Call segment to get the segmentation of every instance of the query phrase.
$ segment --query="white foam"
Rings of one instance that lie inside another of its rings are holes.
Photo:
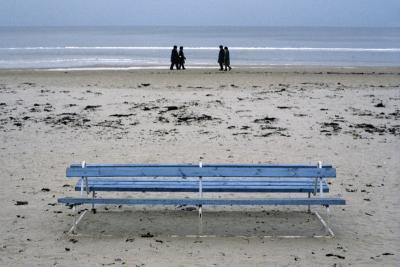
[[[45,70],[46,71],[56,71],[54,72],[61,71],[89,71],[110,70],[169,70],[169,65],[153,65],[151,66],[140,66],[118,67],[103,67],[105,66],[100,67],[96,66],[88,67],[79,67],[57,68],[37,68],[33,70],[41,71]],[[190,69],[219,69],[212,65],[192,65],[191,64]],[[264,65],[262,66],[243,66],[246,68],[262,68],[266,66],[274,66],[272,65]]]

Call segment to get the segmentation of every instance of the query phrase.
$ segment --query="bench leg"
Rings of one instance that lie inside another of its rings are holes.
[[[310,213],[311,213],[311,207],[312,206],[308,205],[308,209],[307,212]],[[310,198],[310,191],[308,194],[308,198]]]
[[[201,236],[203,235],[203,220],[201,211],[202,207],[200,205],[199,210],[199,218],[198,231],[198,235]]]
[[[327,220],[327,224],[331,223],[330,222],[330,209],[328,204],[326,207]]]
[[[318,218],[324,227],[326,231],[330,238],[331,237],[335,237],[335,235],[329,226],[327,222],[322,218],[318,212],[314,212],[315,214]]]
[[[95,205],[93,202],[92,207],[92,211],[94,215],[96,212]],[[96,196],[96,195],[95,191],[92,191],[92,199],[94,200]]]
[[[203,191],[202,178],[200,175],[199,180],[199,197],[202,198],[203,196]],[[199,205],[199,216],[201,219],[202,215],[202,205]],[[200,168],[202,168],[202,164],[200,161]]]
[[[77,223],[77,212],[76,205],[74,205],[72,209],[73,209],[73,225],[70,231],[71,233],[75,233],[75,229],[77,224],[76,221]]]
[[[73,214],[73,224],[71,228],[68,232],[68,234],[73,233],[71,234],[75,234],[75,230],[77,226],[77,210],[76,205],[74,205],[72,206]]]
[[[75,207],[78,205],[73,205],[72,210],[73,208],[73,224],[69,231],[68,230],[67,234],[76,234],[76,229],[79,223],[85,215],[87,211],[88,210],[85,210],[81,213],[79,217],[78,216],[77,208]]]

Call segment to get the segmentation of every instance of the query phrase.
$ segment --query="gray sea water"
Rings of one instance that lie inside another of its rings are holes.
[[[254,66],[275,65],[315,65],[338,66],[400,66],[400,28],[343,28],[321,27],[178,27],[130,26],[128,27],[0,27],[0,68],[70,68],[93,67],[154,67],[163,68],[169,65],[170,51],[173,45],[184,46],[188,67],[204,67],[216,65],[219,44],[230,47],[231,66],[250,65]]]

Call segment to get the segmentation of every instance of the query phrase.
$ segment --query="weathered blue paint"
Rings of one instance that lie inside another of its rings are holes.
[[[204,179],[202,184],[203,188],[203,192],[280,192],[284,193],[295,192],[301,193],[314,192],[314,179],[288,180],[290,179],[274,180],[210,180]],[[149,180],[119,179],[110,179],[92,178],[88,180],[89,191],[133,191],[160,192],[199,192],[199,182],[194,180],[165,180],[153,179]],[[325,180],[323,183],[323,192],[329,192],[329,188]],[[75,191],[81,191],[81,181],[79,180],[75,187]],[[84,185],[84,190],[86,190],[85,183]]]
[[[201,167],[235,167],[239,168],[244,167],[246,168],[251,167],[257,167],[280,168],[289,168],[293,167],[300,168],[313,168],[317,167],[317,164],[313,165],[307,164],[233,164],[229,163],[223,164],[209,164],[203,163]],[[174,164],[98,164],[94,164],[86,163],[86,167],[199,167],[199,163],[193,164],[194,163]],[[70,167],[73,168],[82,168],[81,164],[71,164]],[[322,165],[322,168],[332,168],[332,165],[328,164]]]
[[[66,172],[66,177],[156,177],[243,177],[336,177],[336,169],[329,165],[323,166],[323,169],[313,165],[268,165],[258,164],[244,165],[245,164],[203,165],[202,169],[198,165],[188,164],[177,165],[153,164],[138,165],[130,164],[100,164],[89,164],[84,168],[77,165],[71,165]]]
[[[68,204],[98,204],[113,205],[111,204],[120,205],[345,205],[345,200],[340,198],[270,198],[238,199],[209,199],[205,198],[199,199],[191,199],[187,198],[177,199],[178,198],[170,199],[146,199],[124,198],[117,199],[107,198],[59,198],[57,202]]]

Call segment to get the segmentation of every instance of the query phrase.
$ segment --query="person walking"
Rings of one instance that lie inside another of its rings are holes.
[[[179,51],[179,55],[178,53],[179,59],[179,68],[183,68],[181,69],[185,70],[185,67],[184,66],[186,58],[183,51],[183,46],[180,46]]]
[[[224,58],[225,71],[227,71],[228,67],[230,72],[231,68],[232,69],[230,65],[230,55],[228,47],[225,46],[224,51],[225,49]]]
[[[220,44],[219,48],[220,48],[218,56],[218,62],[220,67],[220,71],[223,71],[224,60],[225,54],[222,44],[221,46]]]
[[[175,64],[177,71],[179,68],[179,55],[177,50],[177,46],[175,44],[171,52],[171,61],[170,70],[173,70]]]

